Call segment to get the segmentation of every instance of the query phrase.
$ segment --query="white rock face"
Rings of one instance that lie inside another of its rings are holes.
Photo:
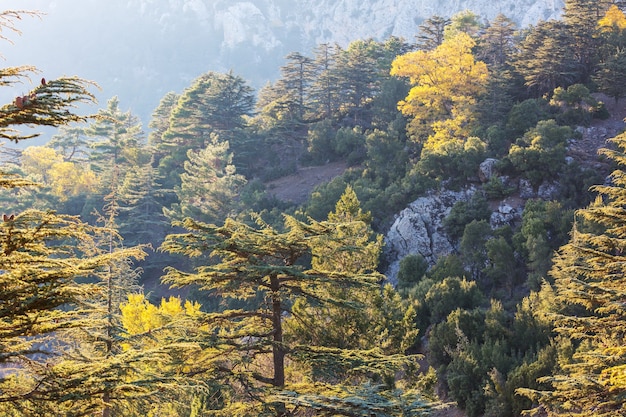
[[[300,51],[305,52],[319,43],[335,42],[344,47],[354,40],[371,38],[382,40],[392,35],[402,37],[409,41],[413,40],[421,23],[429,17],[436,15],[448,18],[461,11],[470,10],[490,21],[501,13],[515,21],[521,28],[540,21],[559,18],[564,4],[564,0],[508,0],[497,2],[490,0],[272,0],[225,1],[205,0],[184,0],[181,7],[187,12],[195,13],[198,20],[205,22],[213,17],[212,27],[223,29],[223,47],[228,49],[240,44],[249,42],[266,50],[280,47],[286,43],[294,44],[293,33],[299,33]],[[177,1],[170,0],[170,6]]]
[[[452,207],[457,201],[468,201],[475,192],[475,188],[470,188],[459,192],[444,190],[437,192],[432,192],[425,196],[417,199],[399,214],[385,237],[385,258],[390,263],[385,274],[392,283],[396,283],[400,260],[410,254],[421,254],[430,264],[434,264],[437,258],[453,253],[454,247],[443,226],[443,220],[449,214]]]
[[[501,13],[515,21],[521,27],[527,26],[541,20],[555,19],[559,17],[564,4],[563,0],[522,0],[516,1],[470,0],[312,0],[296,0],[299,10],[310,18],[305,34],[317,43],[327,42],[332,40],[344,45],[355,39],[374,37],[380,40],[390,35],[403,37],[408,40],[413,40],[420,22],[434,15],[450,17],[461,11],[469,10],[491,21]]]

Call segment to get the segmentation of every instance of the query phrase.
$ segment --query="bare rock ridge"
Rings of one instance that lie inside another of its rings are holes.
[[[376,38],[383,39],[391,35],[412,39],[419,24],[424,20],[434,15],[449,17],[463,10],[470,10],[490,20],[501,13],[514,20],[522,28],[538,21],[558,18],[564,5],[563,0],[521,0],[517,1],[467,0],[304,0],[285,1],[277,0],[217,1],[186,0],[183,7],[205,25],[221,31],[223,48],[230,49],[242,43],[251,44],[267,50],[277,48],[293,40],[286,37],[295,33],[303,47],[302,51],[319,43],[336,42],[343,46],[356,39]]]

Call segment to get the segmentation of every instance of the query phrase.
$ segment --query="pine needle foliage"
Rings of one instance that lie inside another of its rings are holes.
[[[195,286],[201,290],[214,292],[225,300],[239,300],[243,308],[206,314],[203,320],[208,331],[205,337],[207,368],[213,370],[212,377],[222,381],[226,402],[212,415],[245,416],[277,416],[298,415],[303,410],[317,410],[324,415],[350,416],[359,415],[366,409],[375,410],[382,397],[330,393],[329,387],[335,385],[337,390],[361,392],[367,381],[407,363],[407,357],[386,355],[379,350],[364,351],[301,345],[291,342],[284,337],[283,322],[291,313],[291,307],[296,300],[303,299],[310,305],[329,305],[350,309],[359,308],[360,302],[345,297],[349,292],[379,287],[382,276],[372,271],[336,271],[308,267],[313,249],[321,244],[336,243],[334,251],[356,252],[360,249],[350,244],[340,245],[341,238],[337,231],[341,224],[332,222],[300,221],[291,216],[285,216],[284,230],[278,230],[256,217],[256,227],[228,218],[222,226],[211,225],[187,219],[176,225],[186,228],[186,233],[168,235],[161,250],[193,258],[208,257],[212,264],[197,267],[192,273],[169,268],[162,281],[176,287]],[[352,370],[352,378],[346,383],[324,384],[314,382],[309,370],[317,364],[344,366]],[[387,386],[382,390],[389,395],[391,387]],[[376,415],[417,415],[396,413]],[[323,321],[312,325],[324,327]]]
[[[626,272],[626,172],[617,168],[611,175],[609,184],[592,187],[599,195],[591,205],[577,212],[577,221],[572,231],[570,242],[560,249],[551,273],[555,280],[556,298],[560,313],[555,316],[555,332],[569,342],[569,348],[563,349],[559,359],[560,370],[553,376],[542,378],[541,381],[551,383],[553,390],[541,392],[526,390],[520,391],[537,400],[541,410],[546,410],[550,416],[554,415],[606,417],[626,414],[626,316],[625,312]],[[626,164],[626,135],[622,134],[611,140],[618,149],[603,149],[599,152],[616,163],[622,169]]]

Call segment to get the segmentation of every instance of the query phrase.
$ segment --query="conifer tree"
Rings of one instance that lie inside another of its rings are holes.
[[[297,121],[304,121],[309,105],[308,100],[309,92],[309,88],[313,81],[313,61],[309,58],[297,52],[286,56],[287,63],[281,67],[281,78],[276,85],[282,93],[283,99],[286,107],[291,109]]]
[[[0,363],[28,360],[28,354],[47,349],[37,346],[38,337],[70,325],[72,314],[63,312],[57,308],[74,301],[88,289],[77,284],[73,279],[103,264],[104,258],[95,258],[90,260],[82,259],[71,243],[88,237],[91,229],[74,217],[57,215],[52,212],[31,209],[20,212],[4,212],[0,224],[0,322]],[[76,104],[94,102],[94,96],[86,88],[93,84],[78,78],[62,78],[55,80],[42,80],[28,95],[18,97],[11,103],[0,107],[0,137],[16,142],[37,136],[39,133],[23,133],[17,129],[27,126],[63,126],[76,121],[84,121],[88,117],[76,115],[71,110]],[[35,67],[23,66],[0,69],[0,86],[11,85],[36,73]],[[36,14],[22,11],[2,11],[0,15],[0,27],[19,34],[15,22],[24,16]],[[35,184],[19,176],[0,172],[0,189],[15,189]],[[7,40],[2,34],[0,39]]]
[[[188,159],[184,164],[185,172],[181,174],[181,185],[175,189],[180,203],[173,204],[170,209],[166,209],[166,213],[170,218],[179,220],[189,217],[208,223],[222,223],[228,215],[234,214],[237,203],[238,194],[245,182],[245,178],[237,174],[233,164],[228,142],[220,142],[217,136],[213,134],[213,140],[205,148],[198,151],[188,150]]]
[[[563,12],[563,20],[566,25],[568,42],[572,53],[572,57],[576,65],[576,78],[573,82],[588,83],[598,61],[598,54],[602,40],[598,35],[598,22],[604,15],[614,0],[566,0]]]
[[[524,79],[526,86],[537,96],[552,92],[558,86],[566,87],[576,82],[579,68],[575,59],[565,23],[558,21],[550,21],[539,23],[528,32],[526,37],[520,42],[519,51],[514,60],[514,66]]]
[[[240,77],[235,75],[231,72],[225,74],[213,72],[209,72],[200,76],[181,94],[175,107],[171,110],[169,126],[161,136],[161,140],[155,150],[158,155],[167,155],[158,161],[160,172],[164,179],[164,186],[171,189],[180,183],[179,179],[188,150],[196,150],[203,149],[212,142],[212,134],[217,134],[222,141],[228,141],[233,149],[248,138],[241,133],[246,124],[245,116],[249,116],[253,111],[255,101],[252,88]]]
[[[451,22],[451,20],[440,16],[434,15],[424,21],[418,28],[418,34],[416,37],[416,42],[418,49],[426,51],[433,50],[443,43],[445,29]]]
[[[111,316],[105,315],[97,324],[89,314],[89,301],[112,292],[112,288],[102,287],[93,278],[110,271],[113,265],[128,266],[126,260],[143,256],[141,248],[98,251],[86,250],[103,235],[110,236],[110,229],[85,224],[75,217],[32,209],[18,212],[4,212],[0,224],[0,364],[4,367],[0,380],[0,411],[3,415],[28,416],[53,415],[86,415],[93,411],[92,407],[82,408],[82,395],[98,383],[107,384],[107,374],[91,368],[66,369],[58,357],[63,350],[72,348],[72,344],[58,344],[61,333],[75,332],[109,322]],[[71,108],[81,102],[93,102],[93,96],[86,88],[91,84],[78,78],[64,78],[56,80],[42,80],[31,92],[0,108],[0,138],[18,141],[38,135],[22,133],[17,128],[25,126],[64,126],[75,121],[85,121],[89,117],[76,115]],[[8,85],[36,70],[31,66],[0,70],[0,85]],[[0,187],[13,189],[35,185],[20,177],[0,173]],[[6,11],[0,13],[0,27],[13,29],[12,22],[29,13]],[[97,397],[98,408],[106,398],[107,389],[90,391],[91,397]],[[113,340],[105,337],[97,343],[106,345]],[[123,386],[128,382],[122,378],[115,381]],[[119,360],[118,368],[126,361]]]
[[[331,288],[339,288],[347,292],[377,286],[381,276],[371,272],[349,272],[307,269],[304,260],[311,255],[314,246],[334,241],[341,242],[334,231],[350,225],[345,223],[317,222],[303,223],[290,216],[285,216],[285,231],[278,231],[257,218],[258,229],[228,218],[223,226],[208,225],[187,218],[181,225],[187,229],[186,233],[168,236],[162,247],[166,251],[191,257],[210,256],[216,263],[199,267],[190,273],[169,268],[163,281],[177,287],[196,285],[203,291],[214,291],[225,299],[236,299],[244,302],[244,308],[207,314],[203,321],[211,330],[207,338],[213,377],[225,382],[223,393],[226,402],[216,415],[231,415],[286,416],[300,409],[307,409],[325,415],[350,416],[375,414],[381,416],[420,414],[429,406],[417,397],[397,396],[383,386],[366,384],[367,376],[382,373],[392,364],[404,358],[384,355],[379,349],[367,353],[330,347],[292,344],[284,336],[284,320],[292,301],[302,297],[311,303],[332,304],[349,307],[351,300],[337,298]],[[308,383],[309,379],[298,374],[311,368],[332,369],[339,367],[352,370],[352,384]],[[343,249],[350,252],[360,250],[349,243]]]
[[[502,14],[498,14],[494,20],[485,28],[478,41],[478,50],[477,57],[492,67],[501,67],[509,62],[515,50],[515,41],[514,37],[516,28],[515,22],[508,18]]]
[[[47,146],[51,147],[57,151],[61,156],[62,154],[64,162],[83,162],[87,160],[89,155],[88,148],[90,141],[86,134],[84,126],[61,126],[56,134],[52,136]]]
[[[139,119],[129,111],[123,112],[119,106],[119,101],[117,97],[113,97],[107,103],[107,108],[99,110],[95,121],[85,130],[88,135],[96,139],[89,144],[92,149],[89,160],[102,172],[107,172],[109,177],[113,168],[119,168],[137,165],[140,161],[141,155],[138,150],[145,142],[144,133]]]
[[[352,289],[330,288],[333,294],[328,294],[324,297],[350,300],[359,307],[348,309],[331,305],[322,306],[308,303],[303,299],[297,300],[291,310],[293,315],[286,321],[285,326],[290,337],[300,343],[348,349],[368,349],[381,348],[387,353],[403,353],[414,344],[419,330],[412,325],[415,313],[412,308],[401,305],[399,298],[391,286],[387,284],[382,292],[380,288]],[[335,211],[328,214],[327,222],[338,225],[330,238],[319,242],[312,249],[312,267],[318,270],[357,274],[376,271],[382,246],[382,236],[374,234],[370,226],[371,215],[362,211],[359,201],[352,187],[348,186],[337,203]],[[320,328],[314,324],[324,322],[325,326]],[[391,310],[395,310],[392,315],[386,316]]]
[[[315,114],[317,118],[329,118],[334,115],[338,109],[339,105],[338,97],[339,93],[338,78],[334,70],[338,54],[342,49],[338,45],[320,44],[314,49],[315,79],[310,89],[310,93],[312,101],[316,110]]]
[[[108,203],[101,218],[104,224],[92,238],[83,242],[78,248],[86,258],[103,257],[108,261],[83,279],[91,283],[91,290],[78,300],[80,325],[57,332],[55,336],[61,342],[57,350],[58,358],[46,364],[45,371],[37,379],[39,384],[32,398],[28,398],[27,404],[33,403],[49,413],[61,413],[71,416],[96,415],[107,417],[119,415],[131,415],[137,411],[146,410],[168,397],[177,389],[190,386],[183,379],[185,354],[194,348],[187,344],[184,348],[173,340],[170,330],[162,327],[150,328],[143,332],[126,331],[121,308],[131,295],[139,290],[137,283],[139,272],[132,264],[133,258],[139,260],[146,256],[142,246],[124,248],[116,231],[116,217],[119,209],[114,191],[106,197]],[[162,343],[152,344],[146,342],[162,339]],[[172,366],[176,361],[179,367]],[[162,395],[156,396],[157,390]]]
[[[545,377],[541,381],[551,384],[552,389],[543,391],[522,390],[525,394],[538,401],[541,413],[547,411],[549,415],[608,417],[625,414],[626,382],[626,355],[624,293],[626,287],[625,260],[624,252],[626,243],[623,225],[626,221],[624,198],[626,186],[626,174],[623,169],[626,164],[626,135],[622,134],[612,139],[617,149],[604,149],[600,152],[619,166],[612,174],[610,183],[592,188],[600,195],[590,206],[577,212],[577,220],[572,231],[569,243],[560,248],[551,271],[554,281],[558,311],[554,318],[554,330],[568,346],[562,344],[558,362],[559,368],[553,376]]]
[[[180,96],[174,92],[169,92],[160,100],[159,104],[153,113],[150,121],[148,127],[152,129],[148,137],[149,144],[154,148],[159,148],[162,141],[162,135],[166,132],[170,125],[170,118],[172,111],[176,106]]]
[[[598,85],[598,89],[614,99],[616,104],[620,98],[626,96],[626,54],[625,50],[626,42],[626,16],[617,6],[613,5],[599,21],[600,37],[603,41],[601,52],[600,62],[598,66],[598,71],[594,74],[593,79]]]

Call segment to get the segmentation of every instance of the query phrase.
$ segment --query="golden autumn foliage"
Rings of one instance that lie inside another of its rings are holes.
[[[623,12],[619,9],[617,5],[612,5],[606,13],[604,17],[598,21],[598,26],[604,31],[610,31],[614,29],[622,30],[626,29],[626,17]]]
[[[486,63],[475,60],[472,52],[475,42],[470,36],[464,33],[460,33],[446,40],[438,47],[430,51],[413,51],[398,57],[392,62],[391,75],[408,77],[413,86],[404,100],[399,102],[398,107],[405,115],[413,117],[412,126],[439,123],[441,129],[454,131],[456,135],[465,133],[465,127],[471,119],[471,107],[475,104],[477,96],[485,91],[488,74]]]
[[[167,299],[162,299],[160,305],[155,305],[149,302],[142,293],[128,295],[128,301],[120,305],[122,316],[122,325],[127,332],[132,335],[148,332],[161,327],[175,320],[186,317],[197,317],[200,313],[200,304],[188,301],[182,302],[180,298],[172,296]]]
[[[65,201],[70,197],[93,192],[99,184],[99,182],[95,174],[87,165],[66,161],[52,148],[40,146],[32,146],[25,149],[22,155],[22,168],[32,179],[45,185],[51,187],[51,193],[61,201]]]

